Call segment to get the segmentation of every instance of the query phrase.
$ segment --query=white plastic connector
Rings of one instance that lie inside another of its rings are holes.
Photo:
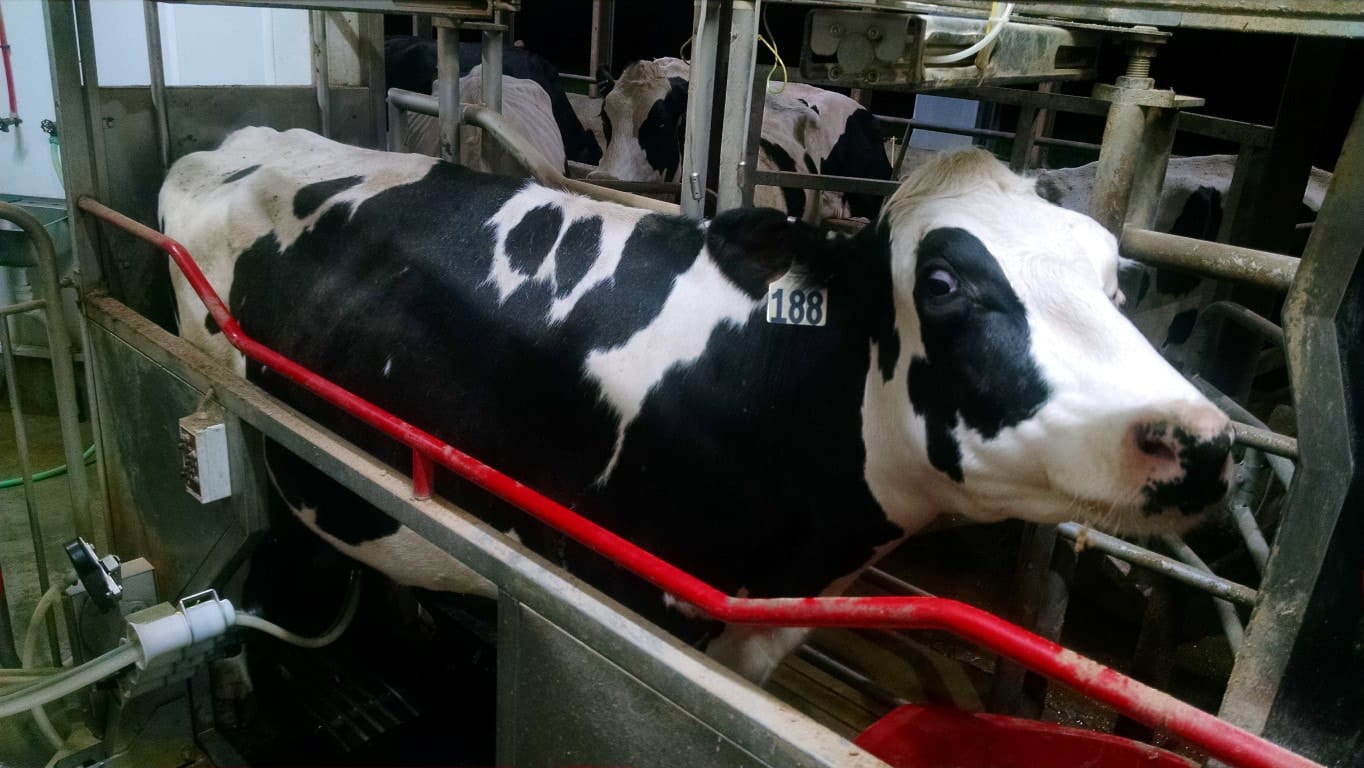
[[[129,615],[129,637],[137,642],[142,650],[142,658],[137,664],[143,670],[156,658],[221,635],[236,622],[236,611],[230,601],[218,598],[217,593],[211,590],[181,600],[176,610],[164,603]]]

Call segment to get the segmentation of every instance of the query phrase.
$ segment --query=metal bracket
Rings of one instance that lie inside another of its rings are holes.
[[[1124,76],[1118,78],[1118,83],[1114,85],[1100,83],[1095,85],[1091,94],[1093,98],[1116,104],[1128,104],[1137,106],[1180,109],[1195,108],[1203,106],[1207,101],[1203,98],[1176,94],[1171,90],[1157,90],[1149,88],[1152,83],[1151,78],[1131,78]],[[1146,87],[1133,87],[1136,83],[1126,82],[1133,80],[1146,80]]]

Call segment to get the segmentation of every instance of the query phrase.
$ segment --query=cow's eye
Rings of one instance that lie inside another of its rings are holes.
[[[958,284],[956,276],[950,271],[944,268],[934,268],[926,272],[923,279],[926,292],[928,296],[937,297],[949,296],[957,292]]]

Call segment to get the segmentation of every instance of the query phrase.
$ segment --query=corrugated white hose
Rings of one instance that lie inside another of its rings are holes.
[[[1002,14],[997,18],[992,17],[987,21],[994,24],[980,41],[964,49],[953,53],[934,56],[927,56],[922,60],[927,64],[949,64],[964,60],[976,54],[994,41],[998,36],[1007,23],[1014,9],[1014,3],[1006,3]]]
[[[39,633],[44,626],[44,620],[47,612],[60,598],[65,585],[61,582],[56,582],[48,589],[39,600],[26,631],[20,659],[21,667],[26,669],[32,666]],[[34,707],[31,711],[38,728],[54,749],[60,750],[66,741],[57,731],[46,714],[45,710],[40,705]],[[61,665],[61,659],[53,659],[54,664]]]

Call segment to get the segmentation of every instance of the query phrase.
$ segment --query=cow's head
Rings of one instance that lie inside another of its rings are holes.
[[[977,150],[939,156],[911,175],[887,202],[874,240],[890,251],[895,333],[883,335],[877,346],[899,345],[897,354],[877,353],[882,367],[868,377],[865,433],[871,489],[893,510],[896,495],[922,498],[926,491],[942,509],[985,520],[1015,516],[1044,522],[1074,519],[1128,532],[1180,529],[1226,495],[1231,475],[1229,419],[1172,368],[1120,312],[1115,239],[1092,219],[1049,203],[1036,193],[1033,181],[1015,175],[986,152]]]
[[[632,63],[624,70],[604,99],[601,113],[603,134],[607,142],[598,169],[588,178],[610,178],[629,181],[675,181],[681,163],[688,88],[688,65],[680,59],[657,59]]]

